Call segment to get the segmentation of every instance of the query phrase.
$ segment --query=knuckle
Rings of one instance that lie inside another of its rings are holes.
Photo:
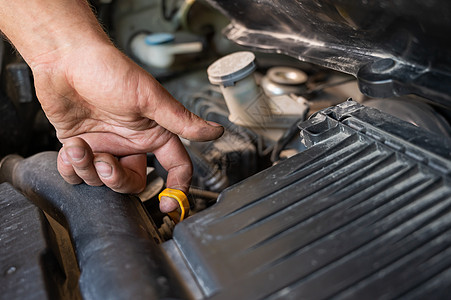
[[[97,186],[102,185],[102,184],[96,172],[93,168],[89,169],[91,168],[84,169],[82,170],[75,168],[75,171],[78,176],[79,177],[87,184],[93,186]]]
[[[137,194],[143,191],[146,187],[146,182],[140,179],[136,179],[127,187],[127,191],[124,192]]]
[[[70,184],[74,184],[73,185],[82,183],[82,179],[76,175],[74,174],[69,174],[67,175],[61,174],[64,180]]]
[[[113,190],[117,192],[126,192],[125,188],[124,190],[125,184],[121,180],[113,179],[108,179],[107,182],[104,181],[107,186]]]
[[[59,165],[58,166],[58,171],[62,177],[65,181],[71,184],[78,184],[82,182],[81,178],[76,174],[72,168],[73,167],[67,168],[65,168]]]
[[[183,136],[186,136],[190,134],[192,124],[195,124],[196,120],[197,122],[197,117],[189,111],[186,109],[184,109],[183,112],[184,117],[186,118],[187,122],[184,122],[184,124],[181,128],[179,133],[176,134]]]
[[[123,192],[124,186],[125,186],[125,182],[121,175],[120,177],[116,169],[111,176],[107,178],[102,178],[103,183],[107,186],[113,190],[117,192]]]
[[[92,169],[92,165],[91,161],[87,160],[83,160],[79,162],[73,162],[72,164],[75,169],[81,172],[89,172],[90,169]]]
[[[101,186],[103,185],[103,181],[102,183],[99,179],[97,180],[85,180],[85,183],[91,186]]]
[[[146,187],[146,182],[144,180],[140,180],[142,181],[138,183],[137,188],[135,192],[138,193],[142,192]]]

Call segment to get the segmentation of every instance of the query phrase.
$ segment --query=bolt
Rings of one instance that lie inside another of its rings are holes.
[[[381,73],[386,72],[393,68],[395,66],[395,62],[393,59],[387,58],[386,59],[382,59],[375,62],[371,64],[371,70],[376,73]]]

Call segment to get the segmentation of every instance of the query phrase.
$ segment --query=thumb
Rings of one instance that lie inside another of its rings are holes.
[[[147,111],[146,116],[156,121],[160,125],[175,134],[192,141],[209,141],[220,137],[224,133],[224,128],[218,124],[210,121],[206,121],[202,119],[188,110],[179,102],[174,98],[159,84],[153,91],[155,93],[154,100],[154,108],[152,112]],[[146,107],[153,107],[150,105]]]

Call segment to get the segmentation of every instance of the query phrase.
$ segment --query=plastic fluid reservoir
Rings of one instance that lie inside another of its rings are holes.
[[[256,83],[253,74],[256,68],[255,61],[255,55],[251,52],[243,51],[228,55],[216,61],[209,67],[207,71],[209,79],[212,84],[219,85],[223,94],[230,113],[229,120],[236,124],[246,126],[260,126],[266,122],[271,116],[271,110],[267,99],[262,90]]]
[[[157,33],[149,34],[141,33],[134,37],[131,42],[131,49],[134,55],[142,62],[151,67],[164,68],[169,68],[174,62],[175,56],[180,54],[197,53],[203,51],[203,46],[201,42],[197,41],[181,43],[176,42],[176,39],[174,35],[170,33]]]

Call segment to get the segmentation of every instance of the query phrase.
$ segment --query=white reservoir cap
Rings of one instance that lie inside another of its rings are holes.
[[[256,68],[255,61],[255,56],[252,52],[246,51],[242,51],[240,52],[236,52],[221,58],[213,63],[207,70],[208,77],[210,82],[215,85],[232,86],[238,81],[244,78],[253,73]]]

